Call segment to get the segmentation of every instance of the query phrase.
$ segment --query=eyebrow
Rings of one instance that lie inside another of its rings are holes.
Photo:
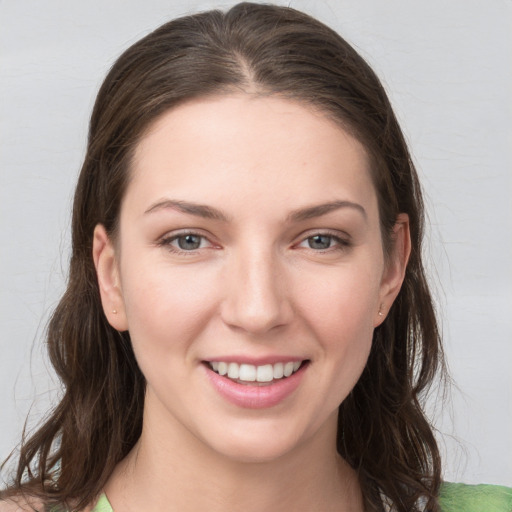
[[[164,209],[172,209],[180,212],[197,216],[204,218],[218,220],[225,222],[228,222],[228,217],[218,209],[208,206],[186,201],[167,199],[159,201],[148,208],[144,213],[147,214]]]
[[[214,207],[181,200],[164,199],[150,206],[144,213],[147,214],[164,209],[172,209],[187,214],[198,216],[204,218],[228,222],[229,218],[222,212]],[[293,222],[298,222],[322,216],[339,209],[346,208],[351,208],[361,213],[364,218],[367,219],[367,215],[363,206],[357,203],[345,200],[335,201],[298,209],[293,211],[287,216],[287,220]]]
[[[339,200],[309,207],[299,209],[292,212],[288,215],[288,220],[297,222],[298,221],[302,221],[322,216],[339,209],[344,208],[350,208],[360,212],[366,221],[367,218],[367,213],[363,206],[357,203],[345,200]]]

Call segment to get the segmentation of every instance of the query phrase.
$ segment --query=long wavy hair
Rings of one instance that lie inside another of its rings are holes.
[[[437,321],[421,258],[424,216],[420,184],[403,136],[385,92],[374,72],[349,44],[327,26],[291,8],[241,2],[226,12],[216,10],[180,18],[161,26],[125,51],[110,70],[99,92],[91,118],[87,151],[75,193],[72,221],[72,251],[68,286],[50,321],[47,334],[49,357],[62,383],[62,397],[40,428],[23,440],[13,484],[2,496],[22,493],[41,498],[45,504],[62,504],[76,511],[95,500],[112,471],[138,441],[142,427],[145,381],[133,354],[129,332],[120,333],[109,325],[102,309],[92,254],[93,229],[100,222],[115,239],[121,201],[129,181],[133,152],[141,138],[160,115],[179,104],[195,98],[239,92],[274,95],[313,106],[338,123],[361,142],[370,156],[372,177],[377,193],[384,250],[392,246],[391,232],[399,212],[409,215],[412,250],[402,289],[382,325],[375,329],[370,357],[358,383],[339,408],[337,452],[357,470],[368,510],[381,510],[385,500],[395,511],[408,512],[422,509],[438,510],[437,498],[441,480],[441,462],[433,430],[422,409],[422,400],[438,373],[445,374]]]

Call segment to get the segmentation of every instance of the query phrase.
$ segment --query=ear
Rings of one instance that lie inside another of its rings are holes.
[[[392,234],[392,246],[385,265],[380,287],[380,295],[379,308],[375,316],[374,326],[376,327],[382,323],[391,307],[399,292],[403,282],[407,265],[411,250],[411,245],[409,225],[409,218],[407,214],[403,213],[398,215]]]
[[[107,233],[103,225],[99,224],[95,228],[93,238],[93,259],[96,270],[99,288],[103,309],[106,317],[110,325],[119,331],[125,331],[128,329],[124,303],[120,281],[119,269],[114,246]]]

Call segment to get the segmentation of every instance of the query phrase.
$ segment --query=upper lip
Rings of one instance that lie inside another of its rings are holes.
[[[302,361],[300,362],[307,360],[307,358],[292,355],[278,356],[277,355],[261,357],[252,357],[245,355],[236,356],[232,355],[227,356],[221,356],[204,359],[204,362],[222,362],[231,363],[248,364],[256,366],[260,366],[268,364],[284,363]]]

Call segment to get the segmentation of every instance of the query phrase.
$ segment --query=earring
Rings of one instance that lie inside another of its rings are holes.
[[[113,314],[117,314],[117,310],[115,309],[113,309],[112,312]]]
[[[380,316],[384,316],[383,312],[382,311],[383,305],[381,304],[379,308],[378,315]]]

